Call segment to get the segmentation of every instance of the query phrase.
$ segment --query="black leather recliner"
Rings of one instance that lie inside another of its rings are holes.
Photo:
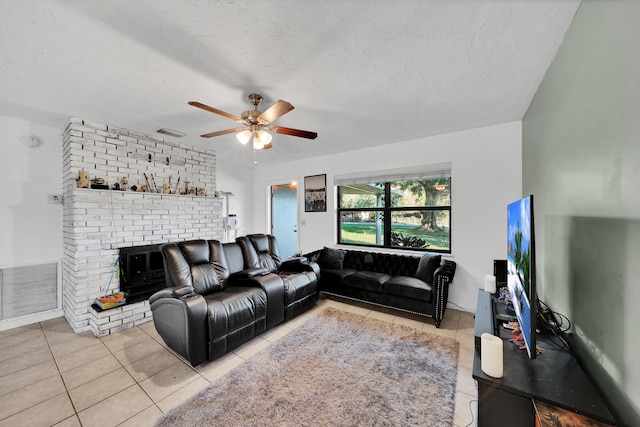
[[[279,274],[284,283],[284,293],[285,321],[310,307],[317,301],[319,296],[318,287],[318,282],[320,278],[320,267],[315,263],[304,262],[304,259],[296,258],[289,260],[281,261],[276,237],[272,235],[260,234],[252,234],[245,237],[250,241],[257,253],[257,261],[249,265],[266,268],[269,272]]]
[[[222,355],[285,320],[285,302],[290,305],[308,307],[317,299],[317,278],[315,274],[306,272],[297,274],[310,282],[305,287],[315,294],[315,298],[305,294],[296,294],[293,298],[285,293],[286,286],[282,276],[259,266],[259,256],[251,243],[245,238],[239,238],[237,242],[223,244],[215,240],[198,240],[165,244],[160,247],[164,260],[165,274],[168,287],[152,295],[149,300],[156,329],[168,346],[184,357],[194,366]],[[297,304],[298,298],[304,301]]]

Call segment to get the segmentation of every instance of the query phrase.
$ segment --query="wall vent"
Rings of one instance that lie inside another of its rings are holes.
[[[187,134],[182,132],[175,130],[167,128],[161,128],[156,131],[156,132],[162,134],[178,138],[184,137]]]
[[[7,267],[0,268],[0,320],[14,319],[60,308],[59,303],[60,297],[59,293],[58,274],[59,264],[56,262],[25,266]]]

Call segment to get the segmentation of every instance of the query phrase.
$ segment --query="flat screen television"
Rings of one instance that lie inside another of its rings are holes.
[[[533,209],[534,205],[533,196],[530,195],[508,205],[507,219],[508,227],[507,284],[526,349],[530,358],[536,358],[536,334],[537,300],[535,270],[535,253],[534,220]]]

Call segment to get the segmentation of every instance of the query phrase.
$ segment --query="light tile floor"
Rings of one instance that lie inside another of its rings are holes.
[[[259,336],[232,352],[214,361],[193,367],[166,347],[151,322],[106,337],[96,338],[90,333],[75,335],[65,319],[61,318],[0,332],[0,427],[35,426],[153,426],[157,418],[253,355],[277,340],[326,307],[332,307],[391,322],[400,323],[458,340],[460,345],[454,426],[461,427],[473,424],[476,412],[476,386],[471,376],[474,347],[473,314],[448,309],[440,329],[435,328],[431,319],[367,305],[322,297],[315,308]]]

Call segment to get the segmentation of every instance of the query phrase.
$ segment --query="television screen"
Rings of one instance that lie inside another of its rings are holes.
[[[533,196],[529,196],[508,205],[507,219],[508,229],[507,284],[516,315],[520,326],[523,340],[530,358],[535,358],[536,352],[536,327],[537,297],[535,283],[535,258],[534,235]]]

